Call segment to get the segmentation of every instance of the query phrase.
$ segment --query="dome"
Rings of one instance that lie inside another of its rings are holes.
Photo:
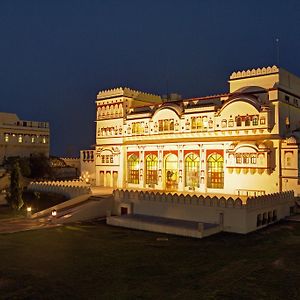
[[[297,141],[295,137],[293,136],[291,136],[286,139],[287,144],[297,144]]]

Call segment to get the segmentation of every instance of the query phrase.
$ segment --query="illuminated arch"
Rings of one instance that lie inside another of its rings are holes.
[[[127,160],[127,164],[128,168],[127,167],[128,173],[128,177],[127,175],[128,183],[139,184],[139,159],[137,155],[133,154],[131,154],[128,158]]]
[[[207,162],[207,187],[209,188],[213,188],[220,189],[224,188],[224,160],[223,156],[215,152],[208,157]]]
[[[165,183],[166,189],[171,190],[176,190],[178,187],[178,157],[174,154],[170,154],[166,156],[165,161]]]
[[[200,161],[200,157],[194,153],[191,153],[187,155],[185,159],[185,186],[188,187],[193,187],[191,188],[199,187],[199,177]]]
[[[145,162],[146,164],[146,184],[157,184],[158,182],[158,159],[156,155],[154,154],[149,154],[146,158]]]

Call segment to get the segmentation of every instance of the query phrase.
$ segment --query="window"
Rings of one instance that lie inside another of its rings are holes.
[[[298,101],[295,97],[293,100],[294,105],[297,106],[298,106]]]
[[[128,157],[128,183],[138,184],[139,182],[139,158],[134,154],[133,154]]]
[[[239,116],[237,116],[236,119],[236,126],[242,126],[242,118]]]
[[[20,135],[18,137],[18,142],[21,143],[23,142],[23,137],[24,136]]]
[[[5,134],[4,138],[5,142],[9,142],[9,134]]]
[[[250,160],[249,155],[248,154],[244,154],[243,157],[243,163],[245,164],[249,164]]]
[[[242,156],[239,154],[237,154],[236,157],[236,164],[241,164],[242,162]]]
[[[110,163],[113,163],[113,155],[110,155]]]
[[[105,156],[103,154],[101,157],[101,161],[104,165],[105,161]]]
[[[46,144],[46,139],[45,135],[42,139],[42,143],[45,144]]]
[[[224,128],[228,127],[227,126],[227,120],[225,119],[223,119],[221,123],[221,127]]]
[[[228,123],[228,127],[234,127],[234,123],[233,119],[229,119]]]
[[[198,130],[202,129],[203,126],[202,117],[193,117],[191,118],[192,124],[192,130]]]
[[[159,131],[174,131],[174,119],[166,119],[164,120],[159,120]]]
[[[170,154],[166,157],[165,164],[165,179],[166,189],[173,190],[177,189],[178,185],[178,157],[174,154]]]
[[[257,126],[258,124],[258,116],[254,116],[252,120],[252,125]]]
[[[193,153],[192,153],[188,155],[185,160],[185,186],[188,187],[193,187],[191,188],[199,187],[199,176],[200,160],[199,156]]]
[[[146,157],[146,184],[157,184],[158,182],[158,159],[156,155],[152,154],[151,154]]]
[[[250,156],[250,160],[251,164],[256,164],[256,156],[257,155],[253,154]]]
[[[266,120],[265,117],[261,117],[260,120],[260,125],[265,125]]]
[[[135,122],[133,123],[132,124],[132,134],[143,134],[144,132],[144,126],[143,122]]]
[[[245,126],[250,126],[250,117],[246,116],[245,121]]]
[[[207,162],[208,165],[207,170],[207,187],[210,188],[218,188],[222,189],[224,186],[224,161],[223,156],[215,152],[208,157]]]
[[[285,100],[288,104],[289,102],[289,96],[285,95]]]
[[[213,128],[213,120],[210,119],[208,122],[208,126],[210,129]]]
[[[31,138],[31,143],[35,143],[35,139],[36,140],[34,135],[32,135]]]

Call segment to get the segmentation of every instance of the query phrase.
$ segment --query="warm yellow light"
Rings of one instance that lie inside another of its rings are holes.
[[[57,215],[57,211],[56,210],[52,210],[51,215],[52,213],[53,218],[54,217]]]
[[[31,212],[32,210],[32,208],[31,207],[27,207],[27,212]]]

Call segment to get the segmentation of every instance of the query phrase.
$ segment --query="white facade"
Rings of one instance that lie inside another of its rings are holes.
[[[48,122],[42,122],[28,121],[20,120],[16,114],[6,113],[0,112],[0,163],[2,163],[5,157],[19,156],[24,157],[30,156],[30,154],[37,153],[41,153],[49,157],[49,147],[50,143],[49,136],[50,135],[49,124]]]
[[[298,159],[300,120],[300,79],[288,72],[274,66],[265,68],[232,73],[229,82],[231,91],[227,94],[165,102],[158,96],[121,88],[99,92],[96,102],[97,106],[95,164],[96,185],[116,188],[131,189],[163,190],[181,192],[242,195],[260,195],[290,190],[300,195]]]

